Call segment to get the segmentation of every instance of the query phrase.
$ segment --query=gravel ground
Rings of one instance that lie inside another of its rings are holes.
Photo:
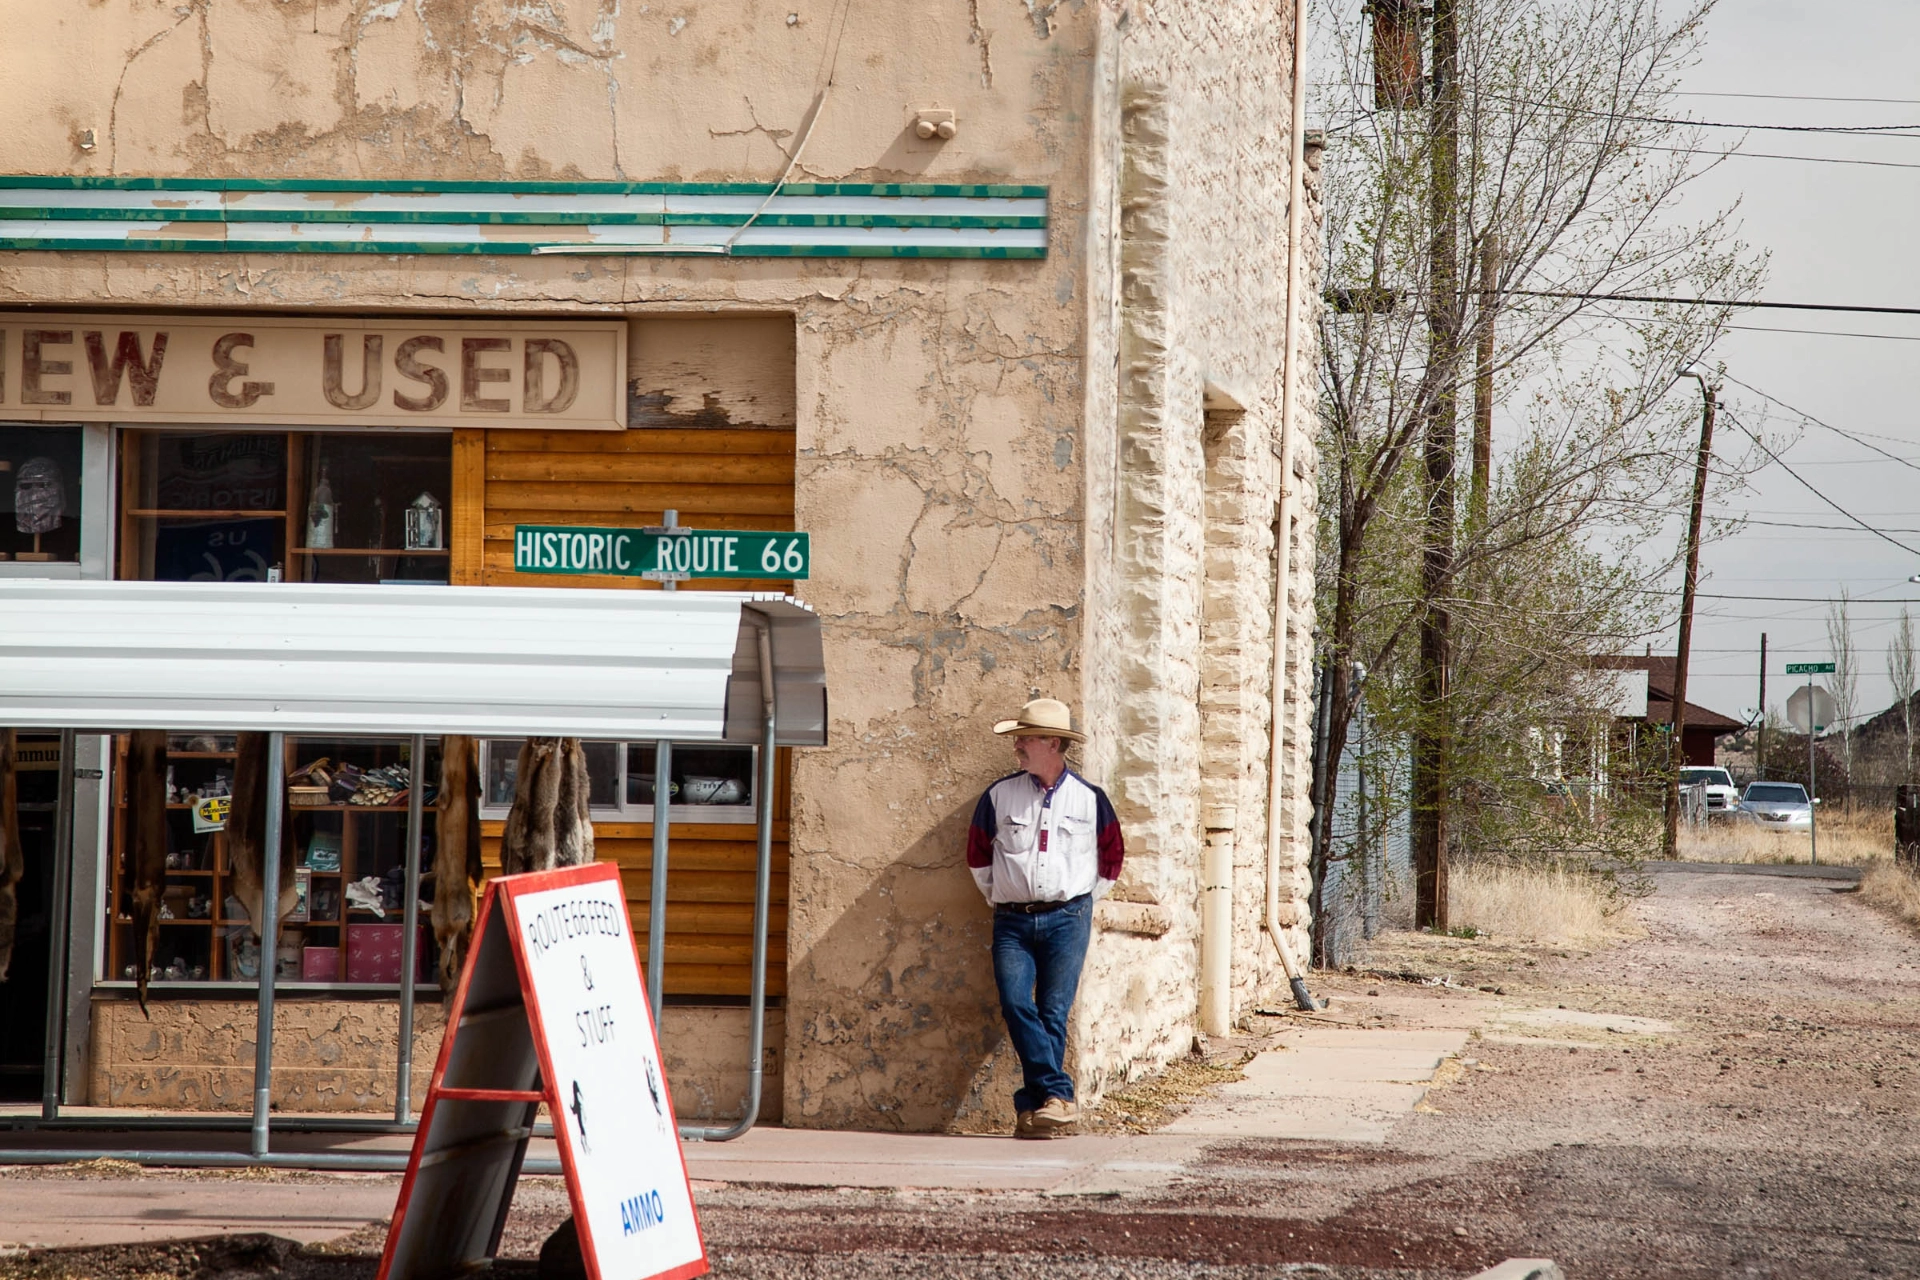
[[[1912,1207],[1920,1138],[1920,939],[1831,880],[1658,871],[1655,894],[1631,907],[1639,936],[1595,953],[1393,934],[1358,971],[1316,979],[1346,1013],[1380,993],[1419,1000],[1481,1002],[1494,1025],[1382,1147],[1240,1140],[1212,1147],[1184,1179],[1155,1192],[1105,1198],[703,1185],[698,1196],[716,1275],[764,1280],[997,1280],[1002,1277],[1201,1277],[1212,1280],[1321,1275],[1336,1280],[1439,1280],[1466,1276],[1507,1256],[1553,1256],[1573,1278],[1920,1276],[1920,1212]],[[148,1246],[0,1259],[0,1280],[278,1276],[285,1280],[371,1280],[382,1232],[373,1228],[315,1251],[261,1244],[220,1254]],[[555,1179],[533,1179],[519,1193],[502,1254],[528,1260],[567,1209]],[[1525,1010],[1563,1010],[1562,1027],[1517,1023]],[[1655,1020],[1614,1030],[1585,1012]]]

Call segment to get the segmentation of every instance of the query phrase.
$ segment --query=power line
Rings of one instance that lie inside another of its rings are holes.
[[[1587,145],[1682,155],[1710,156],[1716,159],[1739,158],[1764,159],[1870,167],[1905,169],[1920,169],[1920,163],[1837,157],[1826,157],[1784,153],[1768,153],[1729,149],[1674,147],[1615,139],[1607,141],[1583,138],[1525,138],[1519,140],[1546,146]],[[1365,141],[1367,136],[1334,127],[1325,131],[1328,136],[1351,141]]]
[[[1860,532],[1856,526],[1803,523],[1748,517],[1727,517],[1741,519],[1746,524],[1774,527],[1826,531]],[[1894,527],[1883,530],[1892,533],[1920,534],[1920,528],[1902,528]]]
[[[1736,309],[1763,309],[1903,315],[1920,315],[1920,307],[1913,307],[1696,298],[1667,295],[1630,294],[1543,290],[1507,290],[1509,296],[1522,296],[1601,301],[1616,301],[1722,307]]]
[[[1705,601],[1757,601],[1764,604],[1832,604],[1838,598],[1831,595],[1739,595],[1730,591],[1695,591],[1694,596]],[[1920,597],[1884,599],[1863,599],[1858,595],[1846,603],[1848,609],[1858,604],[1920,604]],[[1627,587],[1632,591],[1639,591],[1644,595],[1680,595],[1680,587]]]
[[[1815,336],[1920,342],[1920,335],[1896,335],[1850,331],[1834,331],[1798,328],[1772,327],[1737,325],[1726,325],[1726,329],[1740,331],[1789,334]]]
[[[1862,529],[1916,557],[1920,557],[1920,549],[1913,548],[1861,520],[1839,503],[1829,497],[1791,467],[1763,441],[1761,437],[1750,429],[1727,407],[1723,405],[1721,412],[1777,465],[1816,497]]]
[[[1762,390],[1729,375],[1723,375],[1729,381],[1796,415],[1804,421],[1820,427],[1851,441],[1886,459],[1920,472],[1920,464],[1885,450],[1854,434],[1823,421],[1797,408]],[[1849,512],[1849,518],[1854,518]]]
[[[1737,92],[1673,91],[1674,96],[1796,101],[1863,103],[1889,105],[1920,105],[1920,99],[1864,97],[1847,97],[1789,94]]]
[[[1788,125],[1708,121],[1688,118],[1629,114],[1570,104],[1559,104],[1489,93],[1480,96],[1501,102],[1598,117],[1613,121],[1720,129],[1914,138],[1920,135],[1908,130],[1920,130],[1920,124],[1908,123],[1884,125],[1837,126],[1833,125]]]

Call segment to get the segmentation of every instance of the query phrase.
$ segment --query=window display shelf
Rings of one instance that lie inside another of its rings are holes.
[[[306,556],[372,556],[405,558],[450,556],[450,549],[362,548],[337,548],[295,548],[290,554]]]
[[[139,518],[233,519],[254,518],[284,518],[287,514],[286,509],[196,509],[174,508],[123,508],[123,515]]]
[[[388,907],[384,915],[349,904],[345,890],[354,882],[374,878],[391,894],[404,891],[396,872],[403,865],[409,805],[403,796],[398,802],[365,805],[342,801],[287,807],[280,858],[295,871],[305,905],[283,924],[278,947],[298,953],[302,980],[281,979],[288,989],[319,991],[397,990],[401,907]],[[244,972],[233,948],[252,935],[250,918],[227,918],[236,882],[228,831],[189,834],[188,804],[167,805],[171,850],[199,865],[165,869],[163,882],[172,916],[154,949],[154,967],[196,970],[202,977],[151,980],[166,991],[181,994],[195,988],[231,991],[258,981]],[[424,761],[410,760],[406,739],[291,735],[285,739],[283,770],[289,777],[322,758],[374,775],[371,785],[388,786],[419,768],[429,795],[437,776],[437,738]],[[127,909],[133,884],[126,858],[130,814],[126,803],[127,737],[116,743],[108,952],[103,978],[122,979],[140,950]],[[191,782],[234,759],[236,752],[167,752],[168,769],[197,758],[199,765],[182,775]],[[430,868],[437,813],[423,805],[423,867]],[[186,914],[188,899],[210,899],[211,917]],[[327,869],[308,866],[309,857],[322,861]],[[422,944],[417,954],[431,957],[432,947]],[[431,906],[422,906],[423,926]]]

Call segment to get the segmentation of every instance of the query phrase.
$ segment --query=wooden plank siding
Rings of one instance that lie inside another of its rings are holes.
[[[658,525],[665,509],[677,509],[681,524],[701,528],[774,530],[793,529],[795,434],[792,430],[757,428],[644,428],[621,433],[496,431],[488,433],[483,478],[485,499],[478,580],[486,585],[556,585],[552,575],[520,575],[512,571],[514,527],[519,524],[566,524],[615,527]],[[752,581],[685,584],[684,589],[789,589],[786,581]],[[581,579],[579,585],[655,589],[657,585],[630,578]]]
[[[755,828],[737,824],[676,824],[669,838],[665,993],[680,996],[744,996],[749,994],[755,855]],[[648,925],[651,876],[651,824],[595,823],[596,859],[619,865],[634,932],[644,958]],[[785,820],[775,823],[769,935],[768,995],[775,998],[785,994],[788,881],[788,828]],[[498,875],[502,821],[482,823],[483,863],[486,876]]]
[[[467,585],[657,589],[657,585],[629,578],[522,575],[512,572],[513,532],[516,524],[569,524],[626,527],[660,524],[665,508],[676,508],[683,524],[703,528],[793,529],[795,433],[791,428],[646,427],[618,433],[508,430],[456,433],[450,541],[454,583]],[[752,825],[679,824],[670,835],[665,991],[686,997],[745,996],[749,990],[756,834]],[[619,864],[635,933],[644,952],[651,870],[651,823],[595,823],[597,857]],[[776,763],[774,865],[767,993],[776,998],[785,993],[790,752],[782,750]],[[482,825],[486,873],[497,874],[502,822]],[[785,580],[682,584],[682,588],[791,590]]]

